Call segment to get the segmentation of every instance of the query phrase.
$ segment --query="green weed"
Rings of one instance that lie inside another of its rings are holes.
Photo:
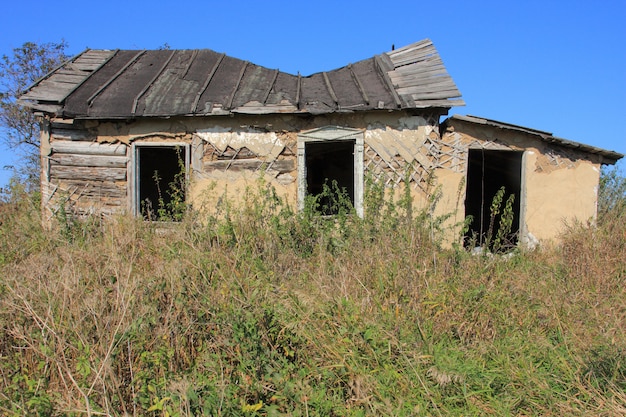
[[[148,415],[171,416],[212,415],[254,416],[571,415],[621,415],[626,408],[624,354],[626,350],[624,222],[607,215],[598,227],[572,226],[557,245],[510,257],[472,257],[460,249],[443,249],[441,243],[447,216],[434,216],[438,193],[433,188],[428,208],[415,207],[406,189],[394,202],[382,185],[368,179],[365,191],[365,218],[359,218],[344,200],[323,203],[336,214],[329,217],[314,197],[308,200],[303,211],[292,210],[264,180],[246,193],[242,204],[235,204],[225,196],[212,214],[187,211],[177,226],[163,231],[158,224],[128,217],[71,222],[64,228],[41,229],[38,200],[27,194],[14,194],[0,206],[0,413],[7,415]],[[493,243],[506,248],[506,219],[494,224]],[[499,203],[503,214],[509,210],[506,202]],[[340,195],[330,184],[329,193]]]

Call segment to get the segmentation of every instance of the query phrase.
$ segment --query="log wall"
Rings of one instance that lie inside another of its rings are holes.
[[[53,120],[48,122],[48,136],[42,138],[42,191],[44,212],[48,221],[62,213],[69,213],[75,215],[120,213],[127,209],[128,146],[120,143],[98,143],[96,133],[89,129],[80,121]]]

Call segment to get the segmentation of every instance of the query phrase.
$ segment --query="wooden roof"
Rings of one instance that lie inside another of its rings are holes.
[[[603,163],[613,164],[625,156],[617,152],[556,137],[552,133],[512,124],[470,115],[453,115],[444,121],[443,126],[444,128],[455,121],[460,121],[468,123],[489,126],[498,129],[503,129],[526,133],[537,137],[544,142],[562,147],[579,150],[586,153],[601,155],[605,160]]]
[[[447,72],[431,40],[424,40],[414,44],[330,71],[306,76],[294,75],[260,66],[210,50],[87,50],[67,62],[31,86],[20,98],[21,102],[34,110],[46,112],[60,117],[113,119],[156,116],[161,117],[195,115],[294,113],[320,114],[338,112],[352,112],[382,109],[448,108],[464,104],[460,92]]]

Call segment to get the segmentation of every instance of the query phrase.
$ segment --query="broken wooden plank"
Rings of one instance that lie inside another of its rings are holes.
[[[440,70],[445,71],[445,66],[443,65],[443,61],[439,58],[432,58],[432,59],[411,65],[407,65],[402,67],[398,67],[394,69],[391,73],[396,74],[409,75],[426,72],[427,71]]]
[[[234,159],[230,160],[221,160],[205,162],[203,167],[205,172],[209,173],[215,171],[258,171],[264,167],[266,168],[270,166],[270,162],[265,161],[258,159]],[[271,165],[271,169],[283,173],[291,172],[296,169],[295,164],[295,160],[275,160]]]

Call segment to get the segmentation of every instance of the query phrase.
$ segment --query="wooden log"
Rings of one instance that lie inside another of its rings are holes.
[[[126,156],[96,155],[67,154],[59,153],[55,153],[50,156],[50,161],[51,165],[72,166],[97,167],[126,168],[127,160]]]
[[[57,128],[64,129],[77,129],[84,130],[84,128],[81,122],[80,126],[78,123],[80,122],[73,120],[69,119],[52,119],[50,123],[51,128],[53,129]]]
[[[92,167],[85,167],[63,166],[56,165],[50,167],[50,173],[51,179],[61,179],[89,181],[122,181],[126,180],[127,168],[114,168]]]
[[[105,143],[101,143],[86,141],[77,141],[55,140],[50,143],[53,153],[79,154],[86,155],[108,155],[112,156],[114,155],[125,156],[128,148],[127,145],[119,143],[115,144]]]
[[[61,128],[63,129],[57,128],[52,128],[51,131],[51,138],[59,140],[84,140],[88,138],[89,134],[86,130],[73,129]]]
[[[271,164],[271,169],[280,173],[285,173],[295,171],[295,160],[277,160],[272,163],[256,159],[236,159],[234,160],[222,160],[205,162],[204,167],[204,171],[208,173],[215,171],[255,171],[260,170],[262,167],[269,168]]]

